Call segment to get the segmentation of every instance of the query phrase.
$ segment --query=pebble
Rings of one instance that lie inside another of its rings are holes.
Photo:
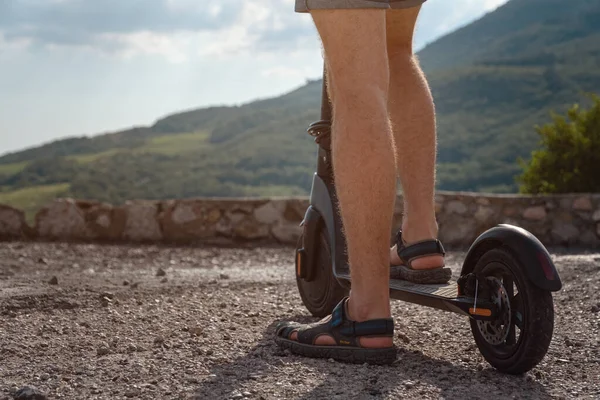
[[[32,386],[26,386],[22,388],[15,392],[14,396],[14,400],[48,400],[47,396],[36,388]]]
[[[166,271],[164,269],[160,268],[159,268],[156,273],[157,278],[158,277],[161,277],[166,276]]]
[[[192,336],[199,336],[203,334],[204,330],[204,328],[199,326],[191,328],[190,327],[189,331]]]
[[[110,353],[110,348],[109,350],[108,346],[102,345],[101,346],[97,348],[97,354],[98,356],[102,356],[106,355]]]
[[[400,339],[406,344],[410,344],[410,338],[406,335],[403,333],[398,333],[397,336]]]
[[[58,278],[55,276],[54,276],[47,282],[52,285],[57,285],[58,283]]]

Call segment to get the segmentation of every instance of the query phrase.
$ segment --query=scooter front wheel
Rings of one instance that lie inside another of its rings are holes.
[[[471,328],[475,341],[481,353],[490,364],[501,372],[512,374],[521,374],[530,370],[540,362],[547,352],[552,338],[554,317],[553,301],[551,293],[537,287],[530,282],[518,260],[509,249],[495,248],[484,254],[477,263],[474,271],[480,279],[489,279],[497,288],[494,298],[500,310],[499,317],[492,321],[470,320]]]
[[[314,271],[314,275],[310,281],[305,280],[296,274],[296,279],[301,298],[305,306],[313,316],[321,318],[330,314],[336,306],[348,292],[338,281],[333,274],[332,267],[332,262],[331,247],[325,230],[321,229],[318,233],[318,242],[315,250],[314,265],[310,266]],[[297,248],[303,248],[303,243],[304,233],[299,237]]]

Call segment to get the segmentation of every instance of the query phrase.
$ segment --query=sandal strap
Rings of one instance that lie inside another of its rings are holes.
[[[420,241],[409,245],[406,245],[402,239],[402,231],[399,230],[396,237],[397,253],[401,260],[410,267],[411,261],[417,258],[435,255],[445,255],[445,250],[441,242],[437,239],[432,239]]]
[[[346,303],[349,297],[345,297],[334,309],[330,315],[315,323],[311,324],[287,324],[281,327],[278,331],[278,335],[287,338],[295,330],[298,334],[297,339],[299,343],[308,344],[313,345],[319,336],[326,335],[332,336],[338,345],[351,346],[360,347],[359,337],[366,336],[380,336],[393,337],[394,331],[394,323],[393,318],[375,319],[362,322],[357,322],[349,319],[346,312]]]

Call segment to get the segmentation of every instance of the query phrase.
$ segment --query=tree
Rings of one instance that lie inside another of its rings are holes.
[[[520,164],[524,170],[522,174],[517,177],[521,193],[537,194],[546,193],[567,193],[600,192],[600,97],[596,95],[589,95],[592,101],[590,109],[582,109],[577,103],[568,110],[566,117],[551,113],[553,122],[540,127],[536,127],[536,131],[541,138],[541,148],[532,152],[532,156],[529,162],[519,159]]]

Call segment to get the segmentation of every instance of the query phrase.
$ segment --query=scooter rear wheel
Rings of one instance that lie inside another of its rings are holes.
[[[309,267],[314,268],[314,277],[310,282],[296,275],[297,284],[303,303],[312,315],[319,318],[325,317],[330,314],[338,303],[348,294],[348,290],[341,286],[333,274],[332,267],[332,258],[329,241],[325,230],[321,229],[318,235],[318,245],[316,246],[315,265]],[[303,238],[303,233],[298,241],[298,248],[302,248]]]
[[[542,360],[547,352],[552,338],[554,317],[553,301],[551,293],[534,286],[525,274],[524,268],[509,249],[497,248],[489,251],[480,258],[475,267],[475,271],[479,276],[495,280],[499,287],[496,299],[501,307],[500,316],[494,321],[482,321],[470,320],[471,328],[475,341],[481,353],[490,364],[501,372],[512,374],[521,374],[530,370]]]

